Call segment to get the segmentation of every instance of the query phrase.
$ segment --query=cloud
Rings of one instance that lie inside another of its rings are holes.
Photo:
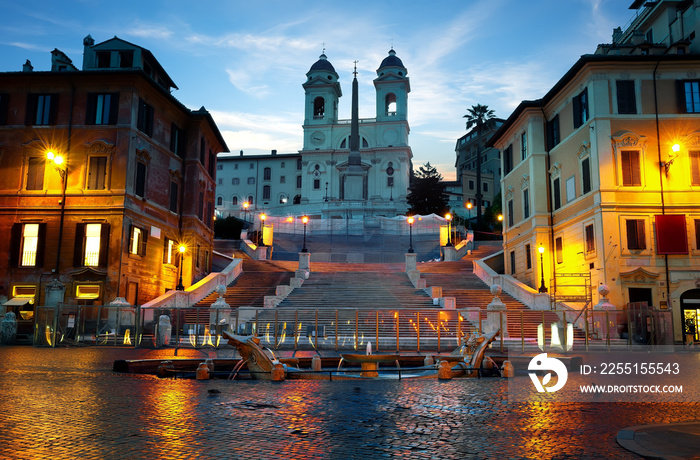
[[[7,43],[7,45],[24,49],[32,51],[47,51],[47,47],[34,44],[21,42],[9,42],[11,43]]]
[[[262,115],[238,112],[211,111],[212,116],[220,130],[230,150],[235,153],[241,150],[250,153],[269,153],[271,149],[276,149],[282,153],[296,152],[302,148],[302,131],[298,123],[289,122],[290,119],[298,119],[300,115],[296,114]]]
[[[138,21],[133,21],[124,33],[129,36],[133,36],[141,38],[147,38],[161,40],[169,40],[174,36],[174,32],[167,26],[156,23],[147,23],[136,20]]]

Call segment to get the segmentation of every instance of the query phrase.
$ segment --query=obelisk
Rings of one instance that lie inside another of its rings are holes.
[[[350,145],[350,151],[348,159],[348,167],[345,174],[344,189],[344,200],[364,200],[364,195],[363,177],[364,173],[361,164],[361,158],[359,150],[360,141],[359,132],[359,115],[358,92],[358,86],[356,65],[357,61],[355,61],[354,77],[352,85],[352,105],[351,122]]]

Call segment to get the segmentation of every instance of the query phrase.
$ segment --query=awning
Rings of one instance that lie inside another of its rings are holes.
[[[15,297],[3,303],[3,306],[21,306],[26,305],[26,304],[31,302],[32,298],[28,297]]]

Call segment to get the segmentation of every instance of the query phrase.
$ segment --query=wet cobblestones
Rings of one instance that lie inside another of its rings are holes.
[[[288,381],[284,382],[163,380],[150,376],[112,373],[111,368],[114,359],[173,357],[171,352],[124,349],[37,349],[26,347],[0,347],[0,418],[0,458],[16,459],[67,458],[186,458],[209,459],[234,458],[327,458],[332,459],[367,458],[445,459],[492,458],[639,458],[615,444],[617,431],[631,425],[699,420],[699,404],[639,403],[508,403],[506,381],[501,379],[376,381]],[[191,351],[190,356],[206,357],[201,352]]]

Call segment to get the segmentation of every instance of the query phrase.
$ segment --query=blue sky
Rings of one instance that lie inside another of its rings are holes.
[[[151,50],[180,89],[173,94],[192,110],[204,106],[211,112],[232,152],[267,153],[272,149],[287,153],[301,149],[305,74],[324,49],[339,75],[344,94],[339,106],[340,118],[349,118],[353,60],[359,60],[360,117],[375,117],[373,77],[378,66],[393,45],[412,79],[409,106],[410,139],[415,167],[429,161],[448,179],[454,179],[454,143],[465,132],[463,116],[467,108],[478,103],[487,105],[505,119],[522,100],[541,98],[581,55],[594,52],[597,44],[610,42],[613,28],[626,25],[636,12],[628,9],[633,0],[546,0],[372,1],[334,2],[193,0],[99,1],[3,1],[0,7],[0,71],[19,71],[27,58],[37,71],[50,70],[50,51],[57,48],[66,53],[80,69],[82,62],[82,39],[90,33],[97,43],[117,36]]]

